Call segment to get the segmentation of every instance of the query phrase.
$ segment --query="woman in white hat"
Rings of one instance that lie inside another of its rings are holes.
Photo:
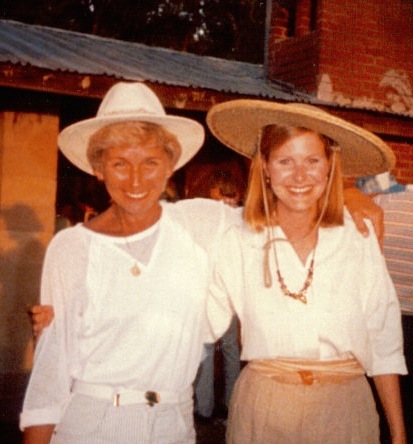
[[[41,303],[54,306],[55,320],[42,337],[36,349],[35,363],[25,398],[21,420],[26,443],[131,443],[194,443],[192,385],[201,357],[202,345],[207,339],[205,312],[208,257],[216,253],[219,237],[229,225],[241,222],[240,211],[211,200],[187,200],[172,204],[159,201],[169,177],[196,153],[204,139],[203,127],[193,120],[167,115],[158,99],[150,89],[139,83],[118,83],[107,93],[95,118],[79,122],[63,130],[58,139],[60,150],[78,167],[103,181],[113,202],[105,212],[89,221],[58,233],[48,247],[42,279]]]
[[[59,148],[78,167],[103,181],[111,198],[111,207],[86,223],[59,232],[48,247],[42,279],[41,303],[53,305],[55,318],[37,345],[35,363],[25,398],[21,419],[25,443],[169,443],[194,443],[192,384],[200,362],[203,343],[208,339],[205,312],[208,255],[214,247],[214,238],[229,224],[240,219],[239,212],[229,207],[209,200],[184,202],[175,205],[159,201],[169,177],[198,151],[204,140],[204,127],[195,121],[181,117],[167,115],[155,94],[142,83],[117,83],[106,95],[95,118],[79,122],[63,130],[58,139]]]
[[[253,159],[244,211],[244,226],[231,226],[220,242],[222,254],[217,258],[208,309],[210,321],[218,338],[226,328],[235,310],[241,322],[242,360],[249,361],[235,385],[230,406],[227,436],[228,444],[300,444],[340,443],[379,444],[379,422],[372,393],[365,374],[373,378],[388,420],[393,443],[406,444],[399,386],[399,374],[406,374],[406,368],[403,354],[399,304],[376,238],[361,236],[343,209],[342,173],[353,176],[379,173],[393,167],[395,158],[391,150],[381,139],[358,127],[311,106],[240,100],[216,105],[208,113],[207,122],[214,135],[229,147]]]

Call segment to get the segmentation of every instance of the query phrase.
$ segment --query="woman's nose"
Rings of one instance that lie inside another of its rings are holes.
[[[306,178],[307,172],[305,165],[300,164],[296,164],[294,168],[294,172],[293,172],[295,180],[299,181],[303,181]]]
[[[130,180],[130,181],[132,188],[138,188],[141,182],[141,173],[139,169],[140,168],[135,168],[131,171]]]

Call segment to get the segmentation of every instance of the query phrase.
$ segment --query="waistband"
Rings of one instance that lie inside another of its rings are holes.
[[[280,383],[297,384],[311,385],[315,383],[342,383],[346,381],[364,376],[364,370],[356,359],[351,359],[328,361],[309,361],[290,359],[275,359],[273,360],[254,360],[249,362],[248,368]]]
[[[175,404],[191,400],[193,395],[193,390],[192,386],[189,387],[181,393],[168,391],[144,391],[117,389],[108,385],[88,383],[80,380],[75,380],[72,386],[72,392],[104,400],[111,401],[115,407],[136,404],[147,404],[152,407],[156,404],[160,403],[167,404]]]

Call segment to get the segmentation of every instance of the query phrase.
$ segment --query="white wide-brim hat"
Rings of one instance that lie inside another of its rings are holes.
[[[137,82],[132,83],[120,82],[110,88],[100,104],[96,117],[80,121],[65,128],[58,136],[58,146],[65,156],[76,166],[88,174],[95,174],[87,158],[87,150],[90,137],[98,130],[109,124],[130,121],[141,121],[157,123],[176,136],[181,146],[181,153],[174,167],[175,171],[190,160],[200,149],[204,141],[205,134],[203,126],[195,120],[179,116],[167,115],[160,101],[154,92],[144,84]]]
[[[214,136],[228,147],[245,156],[252,158],[256,151],[260,132],[264,126],[273,124],[294,126],[307,128],[329,137],[340,147],[342,161],[343,175],[354,177],[373,175],[387,171],[394,167],[396,159],[392,149],[381,139],[369,131],[335,116],[312,105],[291,103],[285,104],[261,100],[240,99],[214,105],[207,114],[207,123]]]

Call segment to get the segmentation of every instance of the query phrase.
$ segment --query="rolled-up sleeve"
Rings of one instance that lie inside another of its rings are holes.
[[[34,425],[55,424],[59,422],[66,404],[70,397],[71,380],[70,375],[70,362],[75,352],[73,348],[75,343],[72,339],[76,334],[76,316],[77,310],[73,296],[73,286],[71,282],[74,272],[73,268],[80,269],[82,265],[71,263],[70,258],[74,255],[66,255],[68,245],[60,235],[52,241],[47,250],[43,267],[41,287],[41,303],[54,305],[54,320],[43,332],[35,349],[34,364],[25,397],[22,411],[20,417],[20,429]],[[80,253],[76,260],[81,261]]]

